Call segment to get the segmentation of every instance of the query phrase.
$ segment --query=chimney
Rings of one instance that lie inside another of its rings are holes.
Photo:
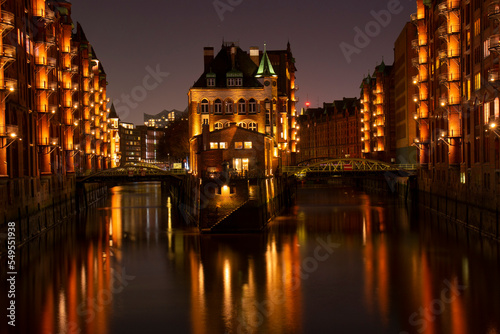
[[[236,68],[235,63],[235,59],[237,50],[236,46],[233,45],[231,48],[231,55],[232,69],[235,69]]]
[[[214,57],[214,48],[212,47],[204,47],[204,69],[206,73],[209,69],[209,66],[212,61],[213,61]]]
[[[205,151],[208,149],[209,141],[209,125],[206,123],[205,122],[202,126],[202,139],[203,151]]]
[[[254,63],[255,63],[258,67],[260,63],[259,60],[259,48],[257,47],[250,47],[250,57]]]

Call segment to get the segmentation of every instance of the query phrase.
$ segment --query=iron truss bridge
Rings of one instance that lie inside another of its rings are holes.
[[[293,174],[300,177],[303,177],[309,174],[317,175],[318,174],[330,174],[334,175],[338,174],[379,172],[410,172],[416,170],[416,165],[397,165],[375,160],[355,158],[340,158],[336,159],[331,159],[320,161],[316,161],[319,159],[314,159],[302,162],[297,166],[283,166],[283,173]]]
[[[164,181],[174,177],[178,178],[186,174],[186,170],[176,170],[166,171],[154,165],[145,163],[128,163],[123,166],[101,171],[78,179],[78,182],[83,183],[98,183],[115,182],[119,183],[130,182],[159,181]]]

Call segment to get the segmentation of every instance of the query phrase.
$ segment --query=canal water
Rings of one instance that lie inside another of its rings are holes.
[[[186,226],[157,184],[132,184],[111,189],[108,199],[73,222],[61,225],[17,251],[16,304],[16,328],[9,327],[5,315],[0,325],[0,333],[94,333],[98,334],[117,333],[274,333],[500,333],[500,257],[498,245],[428,212],[411,209],[386,196],[365,193],[351,188],[310,185],[299,187],[296,205],[271,223],[266,233],[245,235],[200,235],[194,227]],[[6,311],[6,275],[3,269],[0,285],[2,289],[1,308]],[[7,258],[2,258],[3,268]]]

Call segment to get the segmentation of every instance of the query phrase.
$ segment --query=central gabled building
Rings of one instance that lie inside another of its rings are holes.
[[[213,166],[200,160],[203,151],[214,149],[215,145],[203,142],[203,138],[208,139],[208,134],[202,135],[204,131],[210,133],[234,126],[249,130],[249,138],[262,137],[259,141],[268,143],[262,157],[250,160],[250,165],[238,163],[242,157],[234,158],[224,155],[229,168],[242,172],[257,168],[251,162],[257,163],[266,175],[271,175],[281,165],[290,163],[295,152],[295,68],[289,45],[286,51],[270,51],[271,57],[266,50],[261,52],[255,46],[247,53],[233,43],[225,43],[215,57],[213,47],[205,47],[204,52],[204,72],[188,92],[189,104],[189,135],[191,139],[190,157],[193,174],[202,176],[208,171],[222,171],[220,161]],[[273,163],[264,163],[265,157],[272,156]],[[231,138],[218,138],[225,143],[232,142]],[[234,131],[225,131],[221,133],[230,134]],[[264,166],[270,166],[264,172]]]

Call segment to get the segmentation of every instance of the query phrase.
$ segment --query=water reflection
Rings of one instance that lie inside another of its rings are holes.
[[[187,228],[157,184],[114,187],[107,202],[73,222],[47,232],[42,238],[19,250],[17,316],[17,333],[154,333],[167,331],[177,333],[372,333],[500,333],[500,269],[498,246],[440,218],[401,206],[385,198],[345,188],[306,187],[299,190],[297,206],[271,223],[266,233],[245,235],[200,235],[195,228]],[[0,325],[2,334],[7,328],[5,322]],[[6,280],[2,272],[2,292]],[[6,307],[5,300],[1,299],[1,307]]]

